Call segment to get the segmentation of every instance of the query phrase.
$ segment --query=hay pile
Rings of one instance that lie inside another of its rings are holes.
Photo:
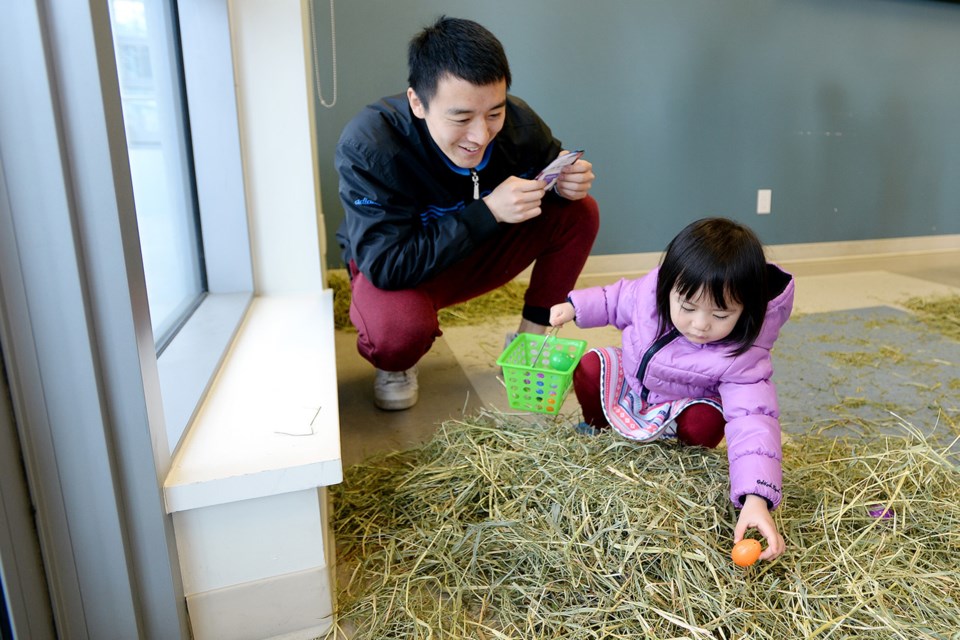
[[[781,560],[737,569],[729,559],[735,515],[727,497],[726,453],[665,444],[638,445],[608,434],[592,437],[576,435],[569,424],[483,414],[469,421],[444,423],[432,441],[415,450],[384,455],[347,470],[344,484],[333,488],[334,524],[339,550],[339,619],[357,639],[646,638],[728,639],[733,638],[955,638],[960,628],[960,485],[955,458],[905,426],[903,438],[833,440],[812,435],[785,441],[785,500],[775,516],[789,548]],[[890,510],[888,519],[869,515],[878,505]]]

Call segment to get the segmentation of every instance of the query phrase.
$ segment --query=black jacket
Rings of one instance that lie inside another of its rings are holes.
[[[471,171],[454,166],[434,143],[423,121],[413,116],[405,94],[389,97],[365,108],[345,127],[336,149],[335,165],[340,177],[339,192],[346,216],[336,235],[346,263],[354,259],[360,271],[378,288],[389,290],[412,288],[470,253],[474,248],[498,232],[499,225],[483,201],[475,199]],[[488,158],[477,168],[481,198],[511,175],[531,179],[560,153],[561,146],[538,115],[522,100],[509,96],[504,125],[490,146]]]

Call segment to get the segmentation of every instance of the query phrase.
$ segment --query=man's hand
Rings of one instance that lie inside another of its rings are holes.
[[[541,202],[545,192],[546,181],[538,180],[528,180],[512,176],[505,180],[483,199],[497,221],[512,224],[519,223],[537,216],[541,214]]]
[[[751,494],[746,496],[734,532],[734,544],[742,540],[747,529],[756,528],[766,540],[767,546],[760,556],[761,560],[770,561],[780,556],[785,548],[785,543],[783,538],[779,533],[768,509],[766,500],[759,496]]]
[[[562,168],[560,176],[555,186],[556,193],[569,200],[578,200],[584,198],[588,193],[595,178],[591,163],[581,158],[571,165]]]

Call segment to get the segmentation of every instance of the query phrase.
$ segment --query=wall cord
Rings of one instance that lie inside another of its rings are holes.
[[[319,101],[321,105],[327,108],[331,108],[337,103],[337,70],[336,47],[335,25],[334,4],[335,0],[330,0],[331,57],[332,67],[333,93],[332,100],[328,103],[324,98],[320,82],[316,28],[316,23],[314,13],[314,8],[315,0],[308,0],[311,39],[316,90]]]

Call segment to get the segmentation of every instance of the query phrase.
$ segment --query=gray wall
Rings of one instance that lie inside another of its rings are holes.
[[[318,106],[319,158],[331,267],[342,266],[333,235],[342,218],[332,157],[341,128],[363,105],[406,88],[406,43],[417,30],[440,14],[476,19],[504,42],[514,76],[512,91],[535,107],[566,146],[585,148],[598,176],[593,192],[600,204],[602,222],[595,255],[659,251],[686,222],[708,215],[726,215],[749,223],[767,244],[855,240],[960,233],[960,4],[927,0],[420,0],[348,0],[335,5],[339,102],[330,110]],[[328,102],[332,92],[329,4],[315,0],[320,82]],[[756,191],[773,189],[773,213],[767,217],[756,215]]]

